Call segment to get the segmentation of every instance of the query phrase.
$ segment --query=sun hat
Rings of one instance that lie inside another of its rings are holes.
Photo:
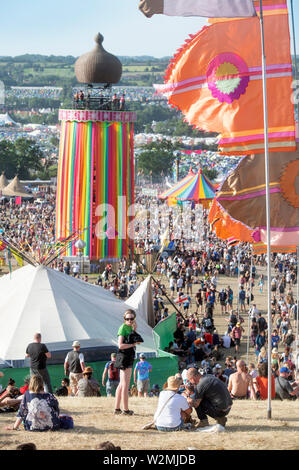
[[[93,369],[89,366],[85,368],[83,372],[83,374],[89,374],[93,372]]]
[[[72,345],[72,347],[79,347],[80,345],[79,341],[74,341]]]
[[[272,351],[272,353],[278,353],[278,349],[277,348],[273,348]]]
[[[170,376],[167,381],[167,390],[176,391],[179,389],[180,385],[181,385],[179,380],[174,376]]]

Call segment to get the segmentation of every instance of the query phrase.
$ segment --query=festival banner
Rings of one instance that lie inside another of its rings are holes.
[[[218,237],[226,239],[234,235],[243,241],[251,241],[247,238],[249,234],[255,243],[267,244],[265,169],[263,155],[256,154],[244,157],[235,169],[223,183],[212,206],[209,216],[209,221]],[[281,152],[273,153],[271,157],[270,174],[270,181],[269,185],[271,198],[270,225],[270,232],[271,246],[276,248],[279,252],[279,247],[293,247],[298,244],[299,236],[299,181],[298,177],[299,167],[299,151],[295,152]]]
[[[219,147],[220,153],[228,155],[243,155],[264,153],[264,135],[261,37],[259,17],[217,22],[204,28],[197,34],[190,37],[171,62],[166,72],[165,85],[155,85],[157,92],[165,94],[172,106],[181,110],[187,122],[195,127],[211,132],[218,132],[220,136]],[[265,7],[268,14],[264,18],[267,65],[266,71],[268,94],[268,116],[269,148],[270,152],[295,151],[296,147],[295,136],[295,123],[292,84],[293,80],[289,28],[286,0],[271,0],[271,4],[266,2]]]
[[[156,14],[162,14],[170,16],[190,16],[213,17],[251,17],[256,16],[256,11],[254,7],[253,0],[141,0],[139,3],[139,8],[145,16],[149,18]]]

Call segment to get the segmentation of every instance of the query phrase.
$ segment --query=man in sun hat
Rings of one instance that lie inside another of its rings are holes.
[[[154,417],[156,428],[160,431],[167,431],[165,432],[178,431],[184,429],[184,418],[188,416],[192,413],[192,408],[190,407],[186,398],[178,393],[181,384],[181,380],[174,376],[170,376],[167,381],[167,388],[161,392],[159,396],[158,407]]]
[[[100,391],[100,387],[98,382],[96,379],[92,378],[93,370],[90,366],[87,366],[83,371],[83,378],[79,380],[78,385],[78,389],[77,396],[82,397],[88,397],[101,396]]]
[[[293,389],[290,382],[287,378],[291,372],[288,368],[288,367],[283,366],[285,367],[281,367],[279,372],[279,376],[275,378],[275,388],[276,396],[282,400],[286,399],[291,400],[295,400],[299,395],[299,391],[297,387],[297,389]]]
[[[80,351],[80,345],[79,341],[74,341],[72,345],[73,350],[68,353],[65,359],[64,365],[65,375],[69,374],[70,384],[72,395],[76,396],[78,389],[78,384],[79,380],[83,378],[83,370],[85,369],[84,356]]]

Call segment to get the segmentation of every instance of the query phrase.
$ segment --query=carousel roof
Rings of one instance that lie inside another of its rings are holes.
[[[188,201],[201,202],[208,200],[211,200],[215,197],[216,187],[203,173],[201,167],[197,173],[193,172],[192,168],[190,168],[188,175],[183,179],[172,187],[160,195],[159,196],[160,199],[168,199],[175,200],[178,202]]]

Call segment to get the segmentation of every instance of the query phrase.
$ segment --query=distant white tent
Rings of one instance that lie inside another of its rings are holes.
[[[135,291],[132,305],[129,299],[125,302],[118,299],[110,292],[100,287],[74,278],[58,271],[42,266],[35,267],[28,265],[15,271],[10,275],[3,276],[0,280],[0,319],[1,323],[0,336],[0,358],[9,361],[24,360],[26,347],[31,342],[35,332],[41,332],[42,340],[47,346],[50,351],[56,351],[70,349],[73,340],[80,340],[82,347],[96,347],[117,346],[117,333],[120,326],[123,322],[123,314],[129,308],[133,308],[137,315],[137,330],[145,341],[137,347],[137,352],[156,352],[152,329],[145,321],[146,316],[144,310],[149,301],[148,297],[152,296],[151,285],[146,279],[146,289],[143,284]]]
[[[4,114],[0,114],[0,125],[13,125],[18,124],[8,115],[10,114],[6,113]]]
[[[151,276],[148,276],[144,282],[140,286],[132,295],[128,300],[128,301],[134,310],[139,312],[139,313],[147,324],[154,328],[155,325],[155,317],[153,309],[152,295],[148,295],[148,292],[151,292],[151,287],[152,283]]]

